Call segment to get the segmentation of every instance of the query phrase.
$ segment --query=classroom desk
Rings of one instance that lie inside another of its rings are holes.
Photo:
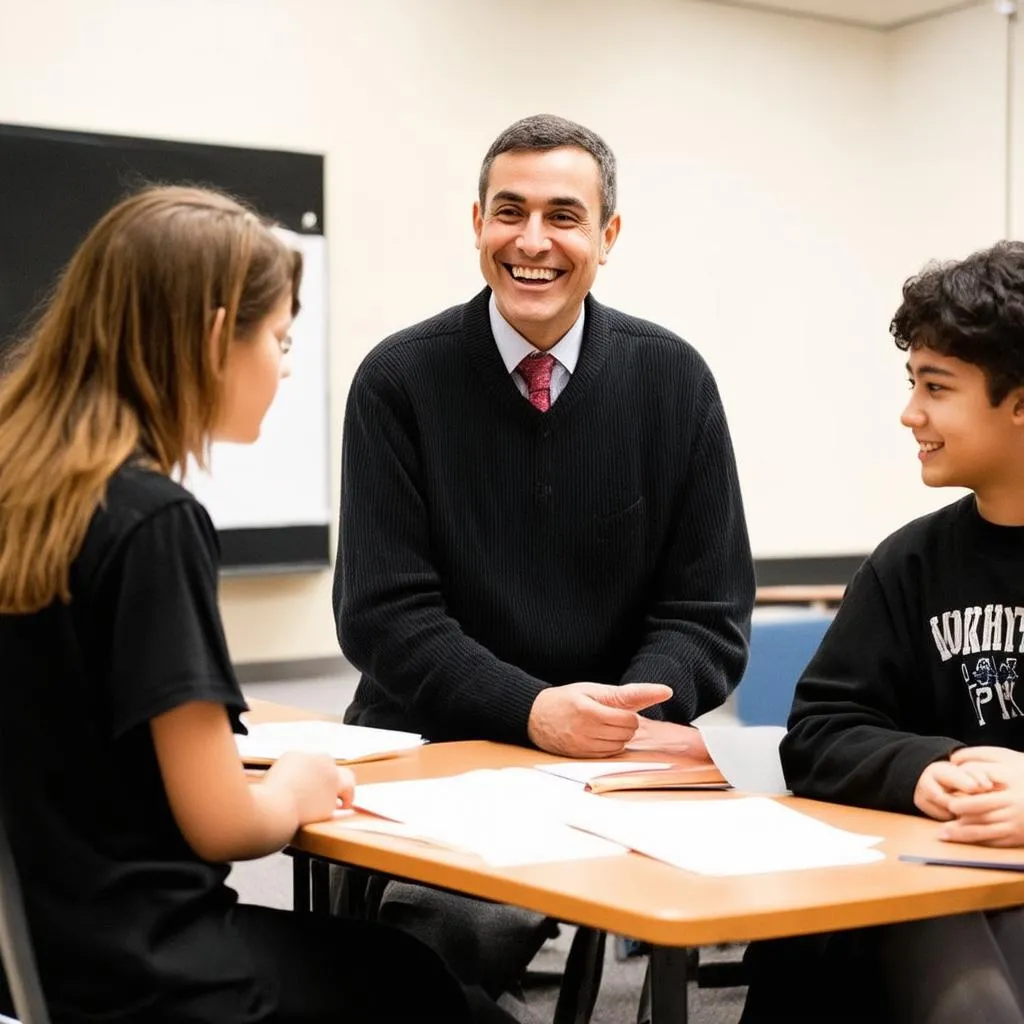
[[[304,827],[290,845],[295,858],[296,908],[308,908],[310,868],[319,861],[346,864],[539,911],[559,920],[600,929],[651,943],[652,1024],[681,1024],[686,1021],[686,947],[742,941],[872,925],[1024,903],[1024,874],[907,864],[895,860],[898,853],[968,857],[980,848],[943,844],[935,838],[940,824],[924,819],[787,797],[786,804],[838,827],[882,837],[886,860],[868,865],[724,878],[691,874],[634,853],[619,857],[511,868],[491,868],[479,858],[399,838],[347,830],[339,823],[322,823]],[[537,751],[480,741],[430,745],[391,759],[353,766],[359,783],[438,777],[478,768],[528,766],[561,759]],[[672,792],[619,794],[608,799],[720,799],[730,794]],[[286,716],[261,703],[249,719],[313,716],[289,709]],[[326,898],[326,871],[314,872],[313,905]],[[1020,860],[1020,851],[983,849],[986,860]]]
[[[844,584],[821,584],[813,585],[760,586],[756,588],[754,605],[792,604],[808,605],[816,609],[822,609],[837,605],[841,602],[846,588]]]

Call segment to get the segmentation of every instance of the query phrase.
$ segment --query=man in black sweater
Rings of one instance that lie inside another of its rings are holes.
[[[797,795],[934,818],[941,839],[998,846],[1024,846],[1024,700],[1015,692],[1024,653],[1024,244],[1003,243],[958,263],[931,267],[904,286],[904,300],[891,325],[898,347],[908,351],[911,396],[901,420],[914,433],[926,485],[968,487],[973,493],[900,529],[881,544],[856,574],[833,623],[799,682],[781,754],[787,782]],[[747,957],[755,973],[744,1020],[889,1020],[942,1024],[974,1020],[1005,1024],[1024,1023],[1024,914],[1014,910],[929,920],[752,948]],[[798,1012],[792,994],[816,991],[809,978],[820,983],[818,999]],[[785,954],[802,977],[795,985],[779,968]],[[824,958],[817,969],[808,957]]]
[[[607,757],[635,744],[704,750],[691,720],[723,702],[743,673],[755,583],[730,437],[714,379],[698,353],[672,332],[601,305],[588,294],[618,235],[614,156],[603,141],[587,129],[555,116],[527,117],[502,133],[485,156],[473,217],[486,289],[467,303],[386,339],[365,358],[353,381],[345,417],[340,541],[333,601],[342,650],[363,674],[346,721],[420,731],[431,740],[486,739],[525,745],[575,757]],[[381,916],[415,930],[446,955],[457,973],[496,994],[512,985],[545,934],[536,915],[392,884]]]

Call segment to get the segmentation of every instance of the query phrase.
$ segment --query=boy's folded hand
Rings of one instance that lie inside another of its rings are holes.
[[[949,821],[956,816],[950,806],[951,799],[958,795],[989,793],[995,784],[988,765],[975,763],[955,764],[950,761],[943,760],[930,763],[922,773],[917,783],[914,794],[914,805],[926,815],[939,821]]]
[[[993,781],[993,788],[987,792],[968,794],[953,794],[947,803],[952,817],[940,832],[940,838],[948,841],[1000,847],[1014,847],[1024,845],[1024,786],[1020,772],[1006,771],[1004,765],[990,764],[988,768]]]
[[[1019,772],[1024,776],[1024,754],[1008,748],[995,746],[963,747],[953,752],[949,758],[950,762],[957,765],[976,764],[980,766],[996,764],[1001,766],[1007,770]]]

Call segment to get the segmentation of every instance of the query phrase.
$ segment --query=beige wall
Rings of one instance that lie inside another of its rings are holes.
[[[1010,35],[1009,57],[1010,61],[1010,110],[1008,120],[1008,129],[1012,143],[1009,156],[1009,209],[1007,214],[1008,234],[1015,238],[1024,238],[1024,26],[1018,18]]]
[[[1008,21],[988,5],[936,18],[884,35],[887,50],[886,161],[886,205],[876,248],[879,269],[884,270],[887,315],[899,304],[901,283],[931,259],[954,259],[1002,238],[1006,230],[1006,103]],[[896,416],[907,398],[904,374],[899,371],[907,358],[890,344],[881,348],[873,400],[879,411],[872,445],[881,453],[885,468],[873,477],[870,494],[879,538],[907,520],[909,512],[922,514],[955,499],[958,492],[926,489],[906,461],[915,455]],[[884,332],[888,321],[876,325]]]
[[[332,491],[337,494],[338,435],[348,384],[361,357],[386,333],[466,298],[481,285],[468,220],[480,156],[497,131],[522,114],[548,109],[578,119],[604,134],[619,155],[624,233],[595,290],[599,298],[672,327],[699,346],[717,374],[732,423],[755,551],[759,555],[859,552],[926,504],[911,451],[894,426],[903,382],[885,332],[899,281],[927,255],[958,252],[999,232],[999,50],[1003,21],[986,8],[888,34],[680,0],[375,0],[36,0],[34,5],[0,2],[0,121],[324,152],[327,158],[327,224],[331,264],[331,397],[336,439]],[[239,662],[310,658],[335,654],[328,573],[306,576],[224,580],[222,600],[232,653]]]

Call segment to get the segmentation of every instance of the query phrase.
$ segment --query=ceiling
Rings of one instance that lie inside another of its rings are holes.
[[[882,29],[895,27],[930,16],[974,6],[986,5],[996,7],[995,0],[706,0],[710,2],[732,6],[814,16]]]

